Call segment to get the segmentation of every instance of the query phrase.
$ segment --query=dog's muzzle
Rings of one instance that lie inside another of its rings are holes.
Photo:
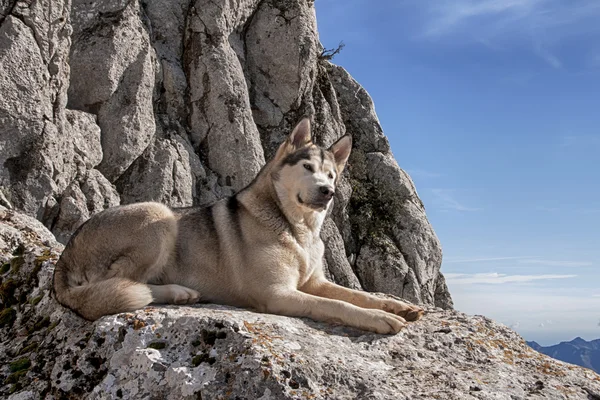
[[[324,210],[328,205],[332,197],[332,195],[322,196],[324,195],[319,195],[317,199],[313,199],[310,201],[304,201],[298,193],[297,198],[297,199],[299,203],[313,209],[320,211]]]
[[[329,186],[320,186],[319,189],[321,196],[328,201],[333,197],[335,193],[333,187]]]

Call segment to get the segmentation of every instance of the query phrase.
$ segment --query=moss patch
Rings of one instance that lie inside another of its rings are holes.
[[[4,263],[0,268],[0,274],[4,274],[9,271],[11,267],[10,263],[6,262],[8,263]]]
[[[47,327],[50,325],[50,321],[49,317],[46,316],[46,317],[38,319],[34,325],[29,329],[28,328],[28,333],[30,334],[37,331]]]
[[[29,358],[25,357],[20,359],[9,364],[9,370],[14,373],[19,371],[28,370],[31,366],[31,362]]]
[[[379,246],[385,237],[392,237],[391,233],[393,229],[399,227],[397,221],[389,217],[399,213],[402,209],[404,200],[369,180],[365,153],[355,148],[349,159],[351,176],[349,180],[352,188],[352,196],[350,197],[348,210],[354,239],[356,244],[371,243]]]
[[[49,332],[53,330],[60,322],[60,320],[58,321],[56,321],[52,323],[48,326],[47,332]]]
[[[16,312],[13,308],[8,308],[3,310],[0,313],[0,327],[8,326],[12,326],[12,325],[16,319]]]
[[[43,294],[29,300],[29,303],[33,306],[37,305],[42,299],[43,298]]]
[[[11,270],[11,274],[17,274],[20,270],[23,265],[24,265],[25,261],[24,257],[20,256],[13,258],[10,262]]]
[[[44,263],[48,258],[44,256],[39,256],[41,257],[37,257],[34,263],[34,267],[29,275],[27,282],[29,284],[34,286],[37,285],[38,281],[38,274],[42,268],[42,267]]]
[[[11,374],[6,378],[5,383],[6,384],[16,384],[20,378],[26,375],[27,371],[28,370],[22,370]]]
[[[149,348],[160,350],[166,348],[166,342],[162,341],[158,341],[156,342],[152,342],[148,345],[148,349]]]
[[[34,351],[38,348],[38,342],[35,342],[35,341],[24,347],[19,351],[19,355],[28,353]]]
[[[197,355],[193,357],[191,363],[193,367],[197,367],[202,361],[204,357],[204,354],[200,355]]]
[[[13,256],[22,256],[25,252],[25,247],[23,243],[20,243],[17,248],[12,252]]]
[[[16,281],[12,279],[6,279],[0,286],[0,300],[5,308],[17,303],[17,301],[14,295],[15,291],[18,286]]]

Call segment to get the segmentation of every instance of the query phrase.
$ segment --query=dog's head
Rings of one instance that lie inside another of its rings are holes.
[[[345,135],[326,150],[312,143],[310,123],[309,118],[304,118],[297,125],[287,139],[277,151],[274,162],[276,163],[272,176],[277,193],[285,207],[295,207],[297,212],[321,212],[327,210],[335,193],[336,185],[348,159],[352,145],[351,136]]]

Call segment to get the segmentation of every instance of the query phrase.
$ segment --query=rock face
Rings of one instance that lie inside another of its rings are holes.
[[[39,221],[0,207],[0,397],[11,400],[72,398],[81,399],[142,399],[146,398],[177,399],[370,399],[522,399],[534,397],[557,399],[600,399],[600,376],[590,370],[554,360],[533,350],[513,331],[484,317],[471,317],[455,311],[430,308],[422,320],[411,324],[397,335],[383,336],[297,318],[290,318],[213,305],[186,307],[148,307],[137,312],[104,317],[93,323],[85,321],[56,303],[51,293],[53,265],[62,248]]]
[[[2,67],[0,79],[0,197],[5,205],[10,205],[43,221],[59,238],[66,240],[71,232],[93,213],[119,203],[119,194],[107,179],[96,168],[103,159],[101,143],[103,134],[97,124],[95,115],[66,108],[70,74],[68,61],[71,41],[70,1],[43,0],[39,1],[3,1],[0,16],[0,63]]]
[[[347,286],[391,293],[418,303],[452,309],[452,301],[440,272],[441,248],[409,176],[396,164],[367,93],[345,70],[328,62],[318,38],[313,1],[137,0],[86,1],[78,0],[0,1],[0,165],[0,203],[39,219],[64,244],[81,222],[109,206],[153,199],[175,207],[205,204],[231,194],[248,184],[302,115],[312,116],[315,142],[328,147],[344,133],[353,135],[354,147],[348,169],[341,181],[332,212],[323,232],[329,278]]]

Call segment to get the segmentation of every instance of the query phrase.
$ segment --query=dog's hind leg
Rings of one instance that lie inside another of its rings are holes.
[[[153,302],[153,293],[147,282],[160,281],[170,260],[177,236],[177,222],[172,212],[166,206],[156,203],[140,203],[107,210],[91,218],[70,241],[56,265],[54,276],[54,288],[57,300],[87,319],[94,320],[104,315],[136,310]]]
[[[182,286],[174,284],[156,285],[148,284],[147,286],[150,288],[152,296],[152,302],[160,304],[193,304],[198,302],[201,297],[200,293],[192,289]]]

